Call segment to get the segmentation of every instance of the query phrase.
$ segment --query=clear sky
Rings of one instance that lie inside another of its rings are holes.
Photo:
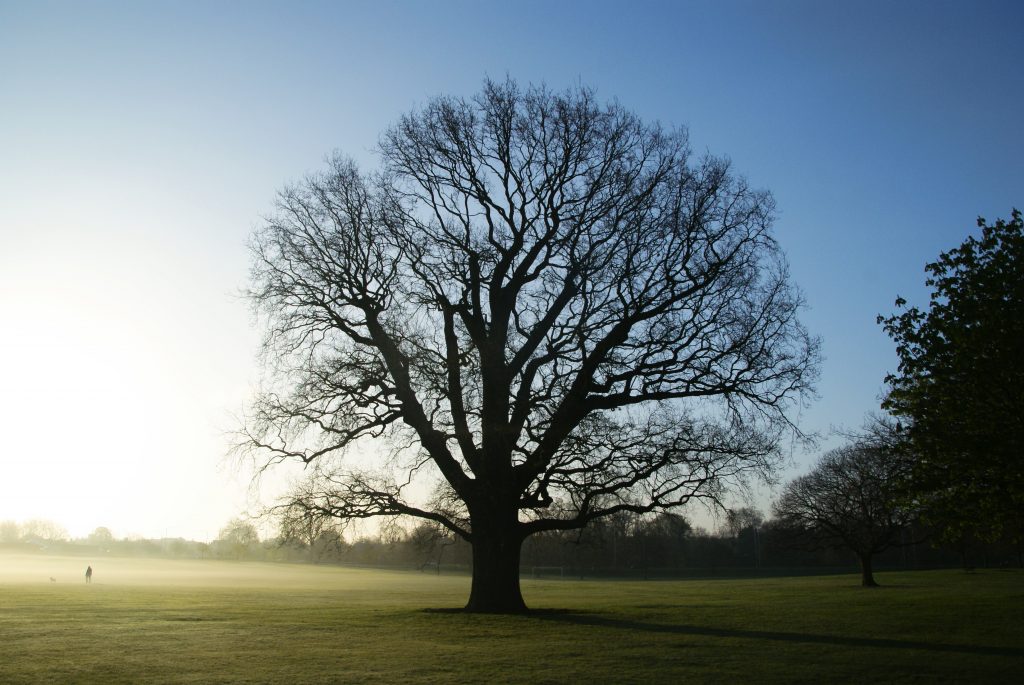
[[[225,460],[226,437],[259,375],[255,359],[259,337],[237,292],[247,283],[246,239],[282,185],[320,167],[325,155],[336,148],[371,166],[377,135],[404,112],[438,94],[472,95],[487,75],[563,87],[582,82],[651,120],[688,126],[695,149],[730,156],[737,171],[774,193],[781,213],[775,229],[810,305],[804,322],[823,339],[825,357],[818,401],[801,413],[802,426],[811,431],[855,425],[877,407],[885,373],[895,367],[894,349],[874,321],[900,295],[924,304],[923,265],[967,237],[977,216],[1003,217],[1024,204],[1024,3],[979,1],[523,2],[48,2],[0,0],[0,519],[54,518],[78,536],[105,525],[117,535],[213,537],[228,518],[258,505],[247,491],[248,477]],[[806,468],[813,455],[797,452],[790,475]]]

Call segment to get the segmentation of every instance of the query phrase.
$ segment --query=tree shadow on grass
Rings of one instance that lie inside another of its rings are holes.
[[[706,626],[671,624],[660,624],[613,618],[560,609],[531,611],[527,616],[546,621],[638,631],[712,637],[769,640],[802,643],[832,645],[844,647],[865,647],[922,650],[995,656],[1024,657],[1024,649],[1017,648],[950,644],[893,639],[822,635],[790,632],[717,628]]]

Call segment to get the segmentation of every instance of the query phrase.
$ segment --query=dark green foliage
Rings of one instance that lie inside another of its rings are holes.
[[[960,247],[940,255],[938,261],[928,264],[926,285],[933,290],[927,310],[907,306],[902,297],[895,300],[899,313],[877,319],[897,345],[899,372],[886,377],[890,390],[881,406],[903,421],[905,447],[915,457],[910,489],[951,540],[974,534],[992,539],[1007,535],[1020,541],[1024,506],[1024,462],[1022,456],[1024,429],[1024,224],[1020,210],[1014,210],[1010,221],[997,220],[991,227],[980,218],[981,238],[969,237]]]

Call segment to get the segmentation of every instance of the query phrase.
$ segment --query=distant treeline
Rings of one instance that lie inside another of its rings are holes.
[[[550,532],[532,536],[523,545],[521,563],[524,577],[627,577],[642,578],[704,576],[769,575],[856,571],[858,558],[849,551],[815,548],[802,531],[784,528],[778,521],[765,521],[755,509],[732,511],[718,532],[692,526],[683,516],[671,514],[648,517],[625,515],[602,520],[581,532]],[[62,527],[48,522],[0,522],[0,550],[91,556],[136,556],[354,565],[417,569],[432,572],[463,572],[471,567],[471,548],[466,542],[427,524],[384,527],[379,534],[347,540],[341,529],[327,526],[304,538],[291,527],[272,537],[260,539],[255,524],[238,518],[221,530],[218,539],[208,543],[176,538],[150,539],[116,539],[107,528],[99,528],[84,539],[71,540]],[[933,544],[934,537],[922,526],[908,526],[903,535],[904,544],[878,555],[877,569],[920,569],[961,566],[965,568],[1021,566],[1021,549],[1008,542],[965,541],[958,544]]]

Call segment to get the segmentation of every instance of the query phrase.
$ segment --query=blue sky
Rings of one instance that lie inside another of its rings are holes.
[[[825,344],[819,399],[800,416],[808,431],[856,425],[877,406],[885,373],[895,367],[893,347],[873,320],[901,294],[913,303],[925,302],[923,265],[967,237],[978,214],[995,219],[1024,204],[1024,4],[1017,2],[333,2],[219,2],[57,3],[0,1],[0,376],[0,430],[8,447],[0,447],[0,518],[58,517],[77,534],[105,524],[119,534],[210,536],[230,516],[253,504],[243,481],[223,459],[224,435],[256,379],[256,334],[237,292],[247,279],[246,238],[281,186],[313,170],[336,148],[372,167],[377,134],[404,112],[438,94],[472,95],[487,75],[563,87],[582,82],[651,120],[689,127],[694,149],[728,156],[753,185],[772,190],[780,211],[775,230],[808,301],[805,323]],[[813,456],[798,454],[794,474]]]

